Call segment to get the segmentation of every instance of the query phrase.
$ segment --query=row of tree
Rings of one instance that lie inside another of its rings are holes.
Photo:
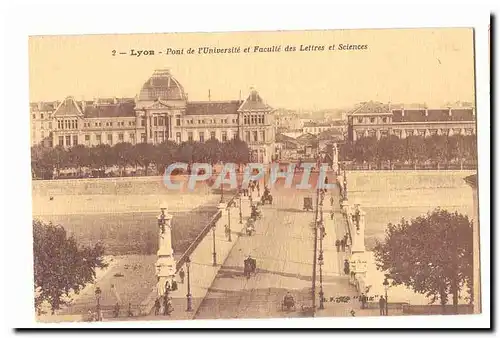
[[[62,147],[48,148],[40,146],[35,146],[31,148],[32,169],[36,177],[45,178],[51,178],[54,171],[58,174],[62,168],[76,168],[79,172],[84,167],[102,171],[113,166],[117,166],[122,174],[126,167],[132,166],[144,168],[146,176],[148,167],[153,163],[160,173],[170,164],[176,162],[191,163],[198,162],[215,164],[221,161],[242,164],[248,163],[250,158],[250,151],[246,143],[238,139],[234,139],[226,142],[220,142],[216,140],[209,140],[203,143],[191,141],[179,144],[169,141],[156,145],[148,143],[139,143],[134,145],[129,143],[119,143],[113,146],[103,144],[92,147],[87,147],[83,145],[77,145],[68,149]]]
[[[408,162],[414,164],[421,163],[428,160],[443,164],[455,162],[463,163],[466,162],[475,162],[477,157],[476,135],[456,135],[450,136],[438,135],[434,135],[430,137],[416,136],[410,136],[404,139],[398,137],[394,135],[390,135],[379,140],[375,137],[365,137],[345,144],[340,147],[339,152],[340,159],[346,161],[356,161],[357,163],[370,162],[387,162],[391,163],[398,162]]]

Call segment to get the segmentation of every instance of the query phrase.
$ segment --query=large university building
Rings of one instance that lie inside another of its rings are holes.
[[[93,146],[100,144],[113,145],[120,142],[128,142],[134,144],[141,142],[156,144],[169,140],[179,143],[186,141],[198,141],[203,142],[209,139],[216,139],[222,142],[237,137],[247,142],[252,153],[252,160],[266,163],[271,161],[271,157],[274,153],[275,133],[274,109],[267,105],[255,89],[251,89],[249,96],[244,100],[218,101],[189,101],[183,87],[171,74],[169,70],[155,70],[153,75],[146,81],[135,98],[109,99],[96,99],[92,101],[78,101],[71,97],[67,97],[61,102],[31,103],[31,115],[32,145],[41,143],[48,146],[56,146],[71,147],[78,144]]]
[[[394,105],[371,101],[362,103],[348,114],[348,139],[354,141],[360,138],[372,136],[379,138],[389,135],[395,135],[401,138],[405,138],[409,136],[415,135],[427,137],[433,135],[452,135],[456,134],[467,135],[472,135],[476,133],[475,110],[472,104],[459,102],[445,106],[447,107],[430,108],[425,105]]]

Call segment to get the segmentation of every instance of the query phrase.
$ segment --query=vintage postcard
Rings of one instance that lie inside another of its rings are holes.
[[[38,322],[143,321],[303,317],[343,317],[481,314],[476,122],[478,117],[475,98],[474,33],[473,28],[427,28],[421,29],[333,30],[110,35],[36,36],[29,37],[30,115],[33,214],[34,306]]]

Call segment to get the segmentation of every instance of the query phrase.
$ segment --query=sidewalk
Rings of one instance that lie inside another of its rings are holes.
[[[216,226],[215,237],[216,259],[217,266],[213,266],[213,233],[209,232],[205,238],[200,243],[191,256],[190,273],[190,290],[192,297],[192,311],[187,311],[187,266],[183,267],[185,273],[184,284],[177,275],[178,290],[171,292],[173,311],[169,316],[161,315],[155,316],[153,308],[149,314],[135,317],[115,318],[110,318],[106,320],[185,320],[192,319],[207,293],[209,288],[230,252],[238,240],[240,232],[242,232],[249,214],[246,212],[245,203],[247,203],[244,198],[242,205],[243,224],[239,224],[239,201],[237,201],[236,206],[231,208],[230,214],[231,224],[231,242],[229,242],[224,230],[224,226],[227,222],[228,217],[226,212]],[[156,289],[154,289],[143,303],[153,304],[154,300],[157,296]]]
[[[320,288],[319,265],[317,273],[317,296],[316,307],[317,305],[316,317],[325,317],[352,316],[351,311],[353,310],[357,313],[360,308],[360,304],[357,298],[358,295],[355,287],[349,284],[349,277],[343,274],[343,265],[344,259],[348,258],[347,254],[341,250],[337,252],[335,241],[342,238],[345,234],[345,222],[340,210],[338,196],[335,196],[333,204],[334,218],[332,221],[330,214],[332,208],[326,198],[324,204],[324,215],[326,236],[323,240],[324,264],[322,267],[323,276],[324,308],[320,310],[319,295]],[[347,301],[345,297],[350,297]]]

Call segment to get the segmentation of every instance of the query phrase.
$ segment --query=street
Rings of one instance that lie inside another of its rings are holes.
[[[312,197],[315,205],[316,201],[314,190],[296,190],[282,189],[278,188],[272,190],[274,204],[261,207],[263,217],[256,222],[256,233],[251,236],[244,235],[239,238],[220,270],[196,314],[194,319],[298,317],[302,316],[301,307],[312,307],[312,288],[314,232],[313,223],[315,215],[314,211],[302,211],[303,198],[307,196]],[[339,277],[342,258],[335,252],[334,239],[330,238],[328,245],[333,248],[329,265],[325,261],[324,282],[330,285],[339,285],[341,289],[349,289],[346,276]],[[243,261],[249,254],[257,261],[257,271],[248,280],[243,274]],[[286,311],[281,308],[281,302],[288,291],[295,298],[296,306],[295,310]],[[334,205],[338,210],[338,191],[333,189]],[[319,274],[316,281],[316,306],[318,306]],[[329,209],[329,193],[325,198],[325,210]],[[341,230],[330,229],[332,234]],[[327,262],[329,257],[324,256]],[[341,223],[335,227],[341,227]]]

